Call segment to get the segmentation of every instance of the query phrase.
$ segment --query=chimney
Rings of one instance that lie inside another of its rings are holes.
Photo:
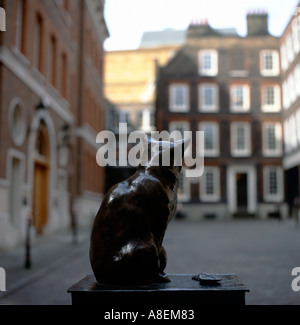
[[[249,11],[247,15],[247,35],[250,36],[266,35],[269,34],[268,27],[268,14],[265,10],[257,11],[259,10],[255,11]]]

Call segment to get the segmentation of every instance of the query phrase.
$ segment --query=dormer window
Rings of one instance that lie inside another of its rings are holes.
[[[218,73],[218,54],[216,50],[211,50],[207,49],[209,50],[203,50],[199,51],[198,57],[199,69],[199,74],[205,76],[216,76]]]
[[[278,51],[274,50],[262,50],[260,54],[260,70],[262,75],[265,76],[275,76],[279,75],[279,55]]]

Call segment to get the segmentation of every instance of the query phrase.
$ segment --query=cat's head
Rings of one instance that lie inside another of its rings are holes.
[[[184,151],[188,146],[190,142],[189,138],[182,139],[174,142],[170,141],[159,141],[146,135],[143,139],[143,149],[141,155],[141,165],[147,167],[161,167],[170,168],[177,167],[181,169],[183,163]]]

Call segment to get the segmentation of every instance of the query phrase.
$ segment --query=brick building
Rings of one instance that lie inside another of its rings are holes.
[[[75,219],[72,211],[76,212],[77,224],[88,220],[98,207],[104,188],[104,177],[103,170],[97,166],[95,158],[97,149],[95,143],[96,134],[104,128],[106,107],[103,97],[103,42],[108,35],[103,15],[104,0],[64,0],[46,1],[24,0],[0,0],[0,6],[6,11],[6,31],[0,33],[0,224],[0,249],[18,244],[24,240],[28,215],[32,215],[33,234],[48,233],[68,227]]]
[[[238,216],[257,216],[265,218],[276,211],[279,203],[283,214],[287,208],[284,204],[284,178],[282,166],[283,148],[282,143],[281,97],[279,38],[270,35],[268,29],[268,15],[264,13],[248,13],[247,18],[248,35],[242,38],[232,30],[215,30],[205,21],[198,24],[191,24],[188,29],[185,43],[173,58],[166,65],[159,68],[157,78],[156,119],[158,130],[177,130],[186,131],[191,130],[195,136],[196,131],[204,131],[204,147],[205,163],[204,174],[197,181],[186,178],[182,182],[180,190],[180,199],[185,202],[184,208],[192,218]],[[192,151],[195,155],[197,151],[195,138],[194,137]]]
[[[289,205],[291,213],[295,198],[299,196],[300,192],[299,183],[300,172],[299,174],[300,162],[300,17],[299,10],[300,4],[299,2],[298,9],[291,18],[281,38],[280,43],[281,58],[282,80],[283,112],[284,142],[284,153],[283,166],[285,171],[286,181],[286,199]]]

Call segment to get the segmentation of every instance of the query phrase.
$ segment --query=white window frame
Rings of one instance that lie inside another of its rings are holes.
[[[276,203],[277,202],[281,202],[283,199],[283,172],[281,167],[277,166],[265,166],[263,169],[264,190],[264,201],[268,202],[272,202]],[[276,173],[277,191],[276,193],[270,193],[270,172],[274,172]]]
[[[296,97],[300,97],[300,63],[299,63],[295,66],[294,71],[294,75],[295,91]]]
[[[252,151],[251,130],[251,126],[249,122],[233,122],[230,127],[231,127],[230,137],[231,147],[231,155],[235,157],[248,157],[250,156]],[[242,149],[237,148],[237,141],[238,143],[237,134],[237,129],[239,127],[244,127],[245,147]]]
[[[169,86],[169,108],[170,112],[188,112],[190,108],[190,104],[189,85],[184,83],[174,83]],[[176,91],[179,89],[183,91],[182,97],[183,95],[183,103],[179,106],[176,102]]]
[[[297,96],[296,93],[295,82],[294,78],[294,74],[292,73],[290,73],[287,78],[287,83],[288,87],[287,88],[289,99],[289,103],[291,104],[295,101]]]
[[[295,150],[297,147],[297,124],[296,117],[294,114],[290,116],[288,120],[289,122],[290,141],[290,144],[291,150]]]
[[[200,124],[199,122],[198,129],[200,131],[204,131],[204,156],[209,157],[215,157],[219,155],[219,141],[220,143],[219,136],[219,124],[216,122],[201,122]],[[209,149],[205,148],[206,133],[205,130],[206,127],[211,127],[213,131],[212,136],[213,136],[212,140],[213,148]]]
[[[286,37],[285,44],[286,42],[287,54],[287,61],[289,65],[292,61],[293,61],[294,57],[293,45],[292,38],[291,34],[289,32]]]
[[[283,124],[284,128],[284,141],[285,149],[285,153],[287,153],[291,151],[291,147],[290,134],[289,123],[289,119],[286,119]]]
[[[290,104],[289,90],[288,87],[287,79],[283,81],[282,86],[282,97],[283,107],[286,111],[289,108]]]
[[[262,93],[262,111],[265,112],[279,112],[281,109],[281,90],[280,85],[274,84],[275,85],[268,84],[270,85],[263,85],[261,95]],[[268,99],[267,97],[269,96],[268,92],[271,88],[273,92],[273,102],[272,104],[268,103]]]
[[[277,122],[266,122],[262,124],[262,128],[263,142],[262,140],[263,146],[263,155],[266,156],[281,156],[282,154],[282,130],[281,123]],[[270,148],[269,143],[269,128],[273,128],[275,133],[275,148]]]
[[[232,84],[230,87],[230,108],[232,112],[248,112],[250,109],[250,86],[247,84]],[[234,100],[234,99],[237,95],[237,91],[242,91],[242,104],[236,104]]]
[[[169,124],[169,132],[170,134],[175,131],[180,131],[181,128],[183,132],[183,135],[181,131],[181,137],[179,138],[180,137],[173,139],[176,141],[184,138],[184,132],[186,131],[190,131],[190,123],[187,121],[170,121]],[[189,145],[186,149],[184,155],[184,157],[191,157],[192,155],[192,140]],[[175,133],[174,133],[175,135],[177,134]]]
[[[281,57],[281,67],[282,71],[286,71],[288,67],[287,55],[287,51],[286,44],[285,42],[281,45],[280,49]]]
[[[213,83],[203,83],[198,85],[198,108],[200,112],[218,112],[219,110],[218,100],[219,98],[219,88],[217,84]],[[211,89],[212,93],[212,104],[207,104],[205,101],[205,93],[207,89]]]
[[[26,120],[26,110],[23,103],[20,98],[15,97],[11,102],[8,112],[8,122],[9,124],[11,137],[13,141],[16,146],[20,146],[24,143],[26,136],[27,125]],[[17,122],[15,119],[16,113],[18,113],[18,117]]]
[[[204,50],[200,50],[198,54],[198,58],[199,74],[205,76],[216,76],[218,73],[218,53],[216,50],[212,49],[202,49]],[[209,67],[206,67],[205,64],[206,57],[207,55],[210,59],[210,63]]]
[[[263,76],[278,76],[280,72],[279,61],[279,54],[277,50],[262,50],[260,53],[260,71]],[[272,68],[267,67],[267,61],[266,63],[267,57],[268,56],[270,56],[271,54],[272,60]]]
[[[293,44],[294,54],[296,55],[299,53],[300,49],[300,16],[298,15],[296,16],[295,16],[292,22],[292,36]]]
[[[201,201],[208,202],[216,202],[220,200],[220,169],[217,167],[206,166],[203,174],[200,181],[200,197]],[[207,193],[207,176],[210,172],[213,176],[213,193]]]

